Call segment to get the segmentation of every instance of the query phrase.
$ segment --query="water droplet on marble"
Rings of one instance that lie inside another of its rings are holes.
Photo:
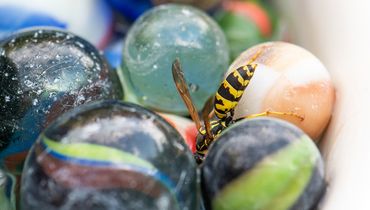
[[[80,42],[77,41],[75,42],[79,47],[84,48],[85,47],[84,44],[83,44]]]
[[[56,93],[54,92],[50,92],[49,94],[49,98],[55,97],[56,95]]]
[[[77,100],[78,103],[80,103],[85,100],[85,99],[84,95],[78,95]]]
[[[55,33],[55,37],[63,37],[65,35],[63,33],[57,32]]]
[[[195,84],[191,83],[189,85],[189,90],[192,92],[196,92],[199,88],[199,86]]]
[[[312,110],[318,110],[319,106],[318,104],[312,104],[311,106]]]
[[[33,83],[29,80],[25,80],[24,84],[28,87],[32,87]]]

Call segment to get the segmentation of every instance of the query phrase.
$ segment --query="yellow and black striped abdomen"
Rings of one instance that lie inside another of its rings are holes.
[[[220,119],[223,119],[227,117],[227,114],[235,108],[243,94],[245,89],[248,85],[251,78],[252,78],[257,65],[258,64],[247,64],[249,65],[242,66],[232,71],[221,84],[216,94],[215,99],[214,107],[216,116]]]

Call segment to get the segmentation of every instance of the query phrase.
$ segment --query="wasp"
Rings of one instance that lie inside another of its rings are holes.
[[[258,65],[254,63],[263,51],[262,49],[254,54],[250,60],[245,64],[233,70],[221,83],[215,95],[207,100],[201,112],[204,123],[204,126],[201,125],[200,118],[193,102],[192,101],[180,62],[178,58],[172,63],[172,74],[177,89],[189,112],[190,116],[195,123],[198,133],[196,140],[196,151],[194,156],[199,165],[203,160],[211,144],[222,132],[224,130],[232,124],[242,119],[262,116],[275,115],[287,115],[297,117],[300,121],[304,120],[304,117],[292,112],[278,112],[269,110],[262,113],[250,115],[234,120],[233,118],[234,110],[251,80]],[[213,114],[215,116],[213,120],[210,119]]]

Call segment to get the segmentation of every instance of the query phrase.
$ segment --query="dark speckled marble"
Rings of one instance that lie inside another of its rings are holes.
[[[41,131],[60,114],[80,105],[93,101],[105,99],[123,99],[123,92],[115,71],[110,70],[107,63],[93,46],[83,39],[68,32],[46,28],[32,29],[17,33],[0,42],[0,111],[1,115],[0,122],[0,164],[13,172],[21,169],[22,162],[29,149]]]

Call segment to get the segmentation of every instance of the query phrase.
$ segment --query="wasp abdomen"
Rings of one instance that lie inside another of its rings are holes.
[[[257,65],[258,64],[247,64],[236,69],[231,72],[221,84],[216,94],[215,99],[215,107],[214,105],[216,115],[219,119],[223,119],[227,117],[227,113],[228,113],[235,108],[244,92],[245,89],[248,85],[251,78],[252,78]]]

